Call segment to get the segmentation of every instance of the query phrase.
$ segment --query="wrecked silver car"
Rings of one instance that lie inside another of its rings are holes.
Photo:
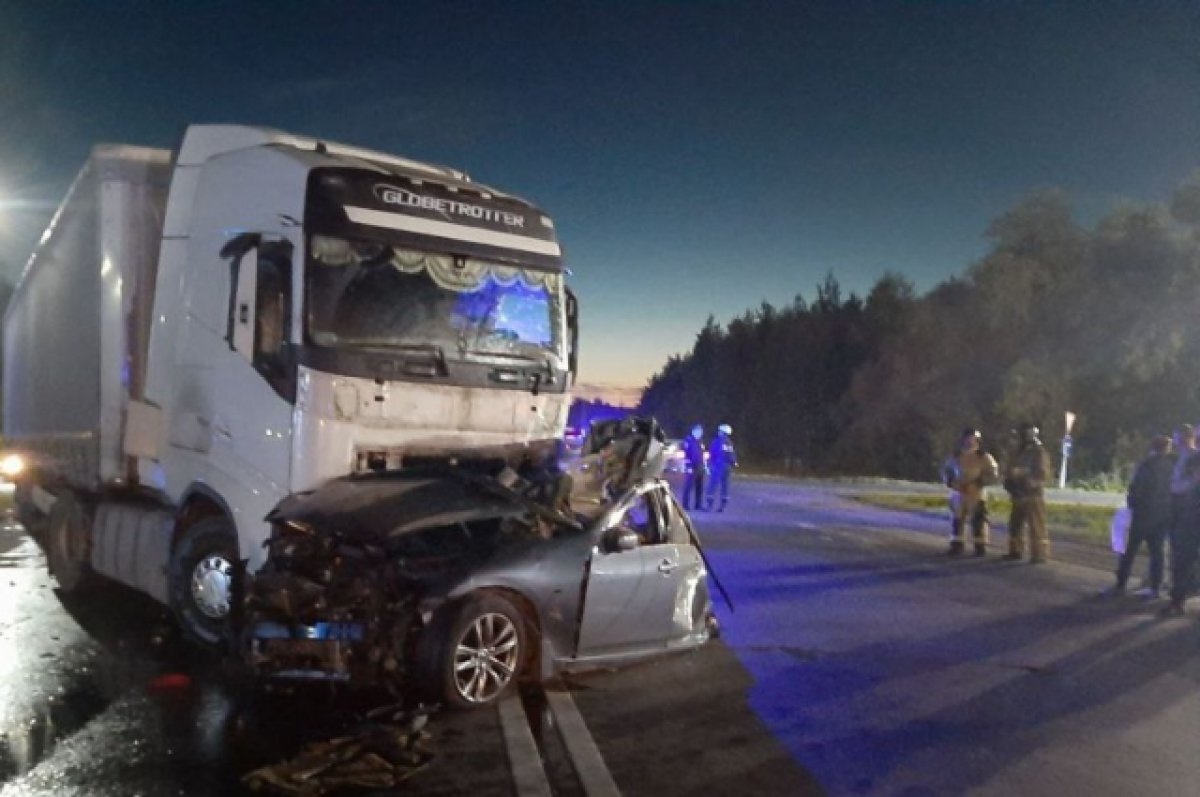
[[[522,677],[541,678],[563,670],[609,665],[705,643],[713,627],[705,563],[692,525],[661,478],[661,434],[652,422],[628,421],[596,429],[583,458],[567,474],[489,473],[486,468],[431,466],[340,479],[313,493],[288,499],[275,510],[267,562],[247,588],[240,619],[245,659],[259,678],[315,679],[422,689],[435,699],[460,707],[483,706],[502,698]]]

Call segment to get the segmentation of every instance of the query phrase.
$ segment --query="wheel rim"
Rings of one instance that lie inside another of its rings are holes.
[[[229,560],[219,555],[211,555],[200,560],[193,569],[191,580],[191,593],[194,604],[206,616],[213,619],[222,619],[229,613],[231,596],[231,587],[233,567]]]
[[[506,615],[495,613],[489,613],[477,617],[466,629],[456,645],[454,659],[454,679],[457,692],[465,700],[472,703],[487,703],[503,691],[516,675],[519,658],[519,638],[517,628]]]

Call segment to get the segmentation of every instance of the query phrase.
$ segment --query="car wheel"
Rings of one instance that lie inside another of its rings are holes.
[[[188,637],[204,646],[215,647],[225,639],[233,596],[234,569],[238,561],[237,533],[229,520],[221,515],[201,520],[185,530],[176,545],[171,557],[170,574],[172,609],[181,628]]]
[[[90,518],[81,504],[71,494],[64,494],[55,501],[46,524],[45,540],[49,571],[56,579],[62,592],[67,593],[82,591],[94,583],[96,577],[90,565],[91,535]]]
[[[478,708],[494,704],[515,690],[522,666],[527,657],[528,633],[523,615],[511,602],[498,595],[486,595],[468,599],[451,617],[436,636],[435,670],[430,675],[442,699],[452,706],[460,708]]]

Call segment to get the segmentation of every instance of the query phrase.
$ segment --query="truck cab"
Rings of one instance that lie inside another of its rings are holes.
[[[100,239],[94,268],[119,275],[97,285],[118,295],[116,311],[101,312],[99,337],[116,321],[125,333],[98,345],[101,410],[94,423],[97,465],[80,474],[49,441],[51,428],[34,395],[5,408],[6,441],[34,463],[22,488],[23,515],[46,520],[44,542],[61,583],[92,570],[132,585],[173,606],[186,631],[206,642],[219,638],[238,561],[254,571],[264,560],[265,516],[282,499],[352,473],[392,469],[413,461],[487,458],[512,463],[549,456],[563,432],[576,361],[577,313],[552,220],[534,205],[473,181],[457,170],[261,128],[204,125],[189,127],[171,163],[161,222],[106,205],[106,182],[94,175],[95,228]],[[7,349],[6,384],[52,355],[21,330],[33,309],[19,291],[5,326],[20,339]],[[110,225],[159,225],[157,256],[140,265],[102,254]],[[36,252],[23,282],[62,264]],[[72,397],[53,389],[45,399],[69,403]]]

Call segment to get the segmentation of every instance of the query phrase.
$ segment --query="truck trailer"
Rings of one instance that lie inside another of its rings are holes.
[[[350,474],[394,469],[415,462],[489,459],[513,465],[550,456],[563,432],[576,365],[577,310],[552,219],[529,202],[474,182],[463,171],[269,129],[229,125],[193,125],[175,151],[125,145],[96,145],[23,271],[4,320],[3,427],[5,447],[25,462],[15,490],[19,517],[46,549],[49,568],[63,591],[84,589],[97,574],[131,586],[171,607],[185,633],[206,644],[222,639],[239,565],[252,574],[265,560],[266,516],[281,500]]]

